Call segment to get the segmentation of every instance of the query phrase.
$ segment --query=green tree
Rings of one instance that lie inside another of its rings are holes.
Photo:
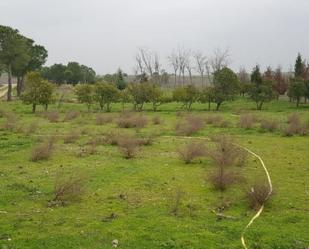
[[[17,96],[20,96],[23,89],[25,75],[29,72],[39,70],[46,61],[46,59],[48,55],[47,51],[44,47],[39,45],[35,45],[33,40],[26,38],[25,37],[27,44],[28,48],[29,60],[25,61],[18,61],[13,67],[13,73],[17,78]]]
[[[214,83],[213,96],[213,100],[216,104],[216,110],[219,110],[220,107],[224,101],[232,100],[234,97],[239,91],[239,82],[236,74],[230,69],[226,67],[224,67],[214,73]]]
[[[106,106],[106,111],[109,112],[110,112],[111,108],[111,103],[116,102],[119,98],[119,90],[112,84],[111,83],[99,82],[94,85],[94,98],[99,104],[102,111]]]
[[[52,102],[53,98],[53,85],[47,81],[43,79],[39,73],[37,72],[29,72],[26,76],[25,88],[21,96],[22,101],[26,104],[31,104],[33,113],[36,111],[36,106],[42,104],[40,105],[44,105],[45,109],[47,110],[49,104]]]
[[[8,75],[8,86],[7,99],[9,102],[12,98],[12,74],[14,65],[21,64],[23,65],[29,63],[30,57],[27,44],[27,40],[21,35],[20,35],[18,30],[13,29],[9,27],[0,25],[0,64],[5,66],[5,70]]]
[[[295,75],[295,78],[300,78],[302,77],[305,70],[305,64],[302,59],[302,57],[300,53],[299,52],[295,62],[295,68],[294,66],[295,73],[294,71]]]
[[[152,104],[153,111],[156,112],[158,107],[164,103],[165,103],[169,100],[165,97],[164,98],[163,92],[159,85],[158,85],[154,83],[143,83],[148,85],[149,102],[153,103]]]
[[[173,95],[173,100],[177,102],[182,102],[183,104],[182,108],[189,110],[191,110],[192,106],[192,104],[198,100],[199,96],[199,90],[193,85],[189,85],[184,87],[179,87],[174,90]]]
[[[149,102],[149,87],[147,83],[145,82],[141,83],[132,83],[128,85],[128,91],[130,95],[133,102],[134,108],[134,110],[142,111],[145,103]]]
[[[200,93],[199,101],[202,103],[208,103],[208,110],[210,110],[211,102],[213,101],[214,97],[214,88],[212,87],[204,87],[202,90],[201,95]]]
[[[304,81],[303,81],[299,79],[294,79],[290,81],[290,83],[288,91],[288,96],[296,100],[296,106],[298,107],[300,103],[301,98],[304,96],[305,96],[305,86]]]
[[[250,88],[249,93],[251,99],[256,102],[257,110],[261,110],[264,103],[270,101],[274,98],[275,95],[273,89],[273,83],[271,80],[263,79],[261,75],[259,66],[257,65],[253,70],[253,71],[251,75],[251,82],[252,84]]]
[[[125,89],[126,85],[126,82],[125,82],[123,73],[121,69],[119,68],[114,78],[115,78],[115,83],[118,89],[121,90]]]
[[[93,86],[89,84],[78,84],[75,89],[75,90],[77,97],[78,101],[87,105],[88,110],[89,112],[94,99]]]
[[[57,84],[61,84],[65,82],[65,76],[66,66],[62,64],[54,64],[53,66],[47,67],[42,68],[41,73],[42,71],[42,76],[46,79],[47,79]]]

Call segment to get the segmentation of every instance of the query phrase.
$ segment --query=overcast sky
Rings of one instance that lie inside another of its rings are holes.
[[[280,63],[286,71],[293,65],[297,52],[301,52],[305,58],[309,59],[309,0],[0,0],[0,24],[10,26],[19,29],[21,33],[33,39],[38,43],[45,46],[49,52],[48,65],[55,63],[66,63],[70,61],[76,61],[92,67],[100,74],[115,72],[119,66],[129,73],[133,73],[134,61],[134,56],[139,47],[145,47],[158,52],[163,63],[167,64],[166,59],[173,49],[180,47],[203,51],[206,55],[210,56],[214,48],[229,48],[231,52],[232,68],[238,70],[240,66],[245,66],[249,71],[257,62],[263,67],[270,65],[275,68]]]

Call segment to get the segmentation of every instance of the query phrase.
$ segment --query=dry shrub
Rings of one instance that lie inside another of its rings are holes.
[[[91,155],[93,155],[97,154],[98,150],[97,152],[97,145],[93,140],[93,142],[87,145],[88,146],[81,147],[79,151],[77,152],[76,156],[79,157],[85,157]]]
[[[126,135],[127,136],[123,136],[118,139],[117,143],[119,147],[119,149],[123,155],[125,159],[127,159],[134,158],[136,155],[138,150],[139,144],[139,139],[135,138],[134,136]]]
[[[154,140],[154,136],[152,135],[144,137],[138,139],[138,144],[141,146],[149,146],[153,144]]]
[[[111,123],[113,120],[113,116],[109,115],[99,114],[96,117],[96,124],[99,125],[103,125],[109,123]]]
[[[182,204],[183,199],[185,196],[185,192],[179,188],[177,188],[173,193],[170,199],[170,205],[171,213],[176,216],[180,215],[179,214],[180,208]]]
[[[213,125],[221,122],[223,118],[221,116],[217,115],[208,115],[205,120],[207,125],[208,124],[209,124]]]
[[[47,160],[50,158],[53,152],[54,148],[55,139],[51,137],[51,138],[48,139],[35,147],[34,148],[32,151],[31,158],[32,161],[37,162],[35,161]]]
[[[80,138],[80,132],[75,130],[72,131],[67,135],[64,137],[64,142],[65,144],[74,143]]]
[[[35,133],[39,127],[39,123],[37,121],[33,121],[33,122],[28,125],[28,126],[24,128],[24,131],[25,135],[29,136],[30,135]]]
[[[52,201],[51,200],[50,205],[65,205],[72,202],[77,201],[79,201],[84,193],[85,189],[86,181],[84,174],[79,173],[79,174],[72,175],[65,177],[64,177],[60,174],[59,173],[56,177],[54,189],[54,197]]]
[[[49,112],[45,114],[46,118],[51,122],[54,123],[59,121],[59,113],[57,112]]]
[[[178,123],[175,128],[177,136],[178,135],[180,135],[189,136],[197,132],[203,128],[204,126],[204,121],[202,118],[195,116],[189,116],[187,117],[186,117],[185,121]]]
[[[190,163],[195,159],[206,155],[206,146],[202,143],[193,142],[187,144],[182,148],[178,151],[180,159],[184,161],[186,164]]]
[[[251,188],[249,192],[248,190],[247,197],[251,208],[256,209],[260,208],[261,206],[265,204],[269,197],[269,190],[270,192],[269,186],[263,183],[257,183],[252,187]]]
[[[231,185],[238,181],[240,178],[240,177],[236,175],[231,171],[229,169],[229,171],[222,167],[219,167],[217,170],[210,175],[209,179],[213,185],[216,190],[224,191],[225,190]]]
[[[160,116],[154,116],[152,119],[152,123],[155,125],[159,125],[163,123],[163,121]]]
[[[140,129],[146,127],[148,120],[146,117],[139,115],[138,116],[131,113],[123,113],[119,118],[117,122],[119,128],[133,128]]]
[[[210,124],[216,127],[225,128],[229,127],[230,126],[230,122],[229,121],[224,119],[222,116],[216,115],[211,115],[207,116],[205,120],[207,124]]]
[[[297,113],[293,113],[288,116],[288,121],[286,121],[290,124],[292,123],[296,124],[300,124],[301,123],[301,119],[299,114]]]
[[[256,120],[256,117],[254,115],[250,114],[244,114],[240,116],[239,125],[240,128],[249,129],[253,128],[255,124]]]
[[[273,132],[278,129],[278,125],[279,126],[277,121],[273,119],[271,120],[267,120],[265,119],[261,121],[260,125],[261,129],[271,132]]]
[[[118,132],[113,131],[105,135],[105,144],[114,145],[118,145],[118,141],[121,136],[122,135]]]
[[[236,146],[233,141],[230,137],[223,135],[213,137],[213,141],[215,142],[215,147],[209,150],[209,156],[214,162],[218,169],[211,174],[209,179],[217,190],[223,191],[230,185],[241,180],[241,176],[233,172],[231,168],[233,166],[237,166],[244,165],[246,161],[247,157],[247,153],[242,149]]]
[[[288,126],[283,129],[283,135],[286,136],[292,136],[296,134],[300,135],[304,135],[308,134],[308,125],[306,124],[302,124],[299,114],[294,113],[288,116]]]
[[[18,123],[17,118],[14,114],[10,113],[6,113],[5,115],[6,119],[3,125],[3,128],[6,130],[12,131],[16,131],[18,128]]]
[[[75,119],[79,117],[80,116],[80,112],[78,111],[70,111],[66,113],[64,117],[64,121],[67,122]]]

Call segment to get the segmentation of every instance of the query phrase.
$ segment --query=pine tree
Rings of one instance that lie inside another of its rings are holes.
[[[298,55],[296,59],[295,66],[295,78],[301,78],[303,75],[305,68],[305,66],[300,53],[298,53]]]

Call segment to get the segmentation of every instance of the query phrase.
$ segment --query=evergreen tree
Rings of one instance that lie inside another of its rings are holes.
[[[123,73],[121,69],[119,68],[115,76],[116,76],[115,78],[115,82],[118,89],[121,90],[125,89],[126,85],[126,82],[125,82]]]
[[[300,53],[298,53],[298,55],[296,59],[295,66],[295,78],[300,78],[302,77],[305,70],[305,63],[303,61]]]

